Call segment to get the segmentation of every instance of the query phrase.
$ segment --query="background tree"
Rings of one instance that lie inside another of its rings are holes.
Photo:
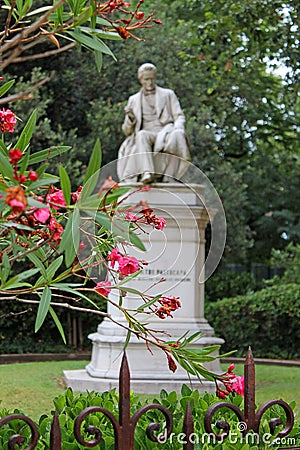
[[[104,71],[99,74],[86,49],[63,53],[55,59],[39,59],[40,73],[49,77],[54,70],[56,75],[35,94],[36,98],[22,103],[29,109],[30,102],[36,102],[43,109],[45,122],[34,136],[36,145],[44,145],[46,124],[48,137],[56,144],[63,138],[66,143],[72,143],[73,151],[65,159],[69,169],[78,180],[83,176],[91,147],[98,136],[101,140],[105,163],[116,159],[119,146],[123,139],[121,128],[124,106],[129,95],[140,88],[135,71],[142,62],[151,61],[158,66],[158,84],[174,89],[179,97],[187,117],[187,130],[191,141],[193,162],[207,174],[217,189],[225,206],[228,223],[228,238],[223,264],[230,262],[241,263],[247,266],[257,262],[268,262],[272,247],[283,248],[290,242],[299,242],[299,200],[295,193],[299,188],[299,151],[297,139],[299,116],[299,103],[297,92],[299,87],[298,72],[299,7],[295,1],[280,1],[220,2],[215,0],[167,1],[156,0],[150,3],[164,23],[162,27],[138,33],[146,42],[111,42],[110,48],[118,60],[118,64],[108,55],[103,60]],[[16,74],[25,68],[24,63],[8,69]],[[32,71],[34,63],[26,63],[28,75]],[[275,71],[279,67],[285,68],[282,72]],[[150,13],[145,5],[145,14]]]

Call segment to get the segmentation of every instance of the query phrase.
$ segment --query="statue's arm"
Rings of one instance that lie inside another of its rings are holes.
[[[174,119],[174,128],[185,130],[185,116],[183,111],[180,105],[180,103],[175,93],[176,92],[171,91],[170,100],[172,115]]]
[[[129,100],[124,110],[125,112],[125,118],[123,123],[122,128],[123,131],[126,136],[133,134],[135,127],[136,123],[136,119],[135,114],[134,114],[131,100],[129,98]]]

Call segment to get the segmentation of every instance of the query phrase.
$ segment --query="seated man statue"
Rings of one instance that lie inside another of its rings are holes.
[[[156,68],[153,64],[145,63],[138,70],[138,77],[142,86],[141,90],[129,98],[125,111],[125,119],[121,129],[127,137],[119,149],[117,168],[118,176],[121,181],[130,182],[140,181],[146,184],[155,181],[162,181],[179,180],[186,170],[190,156],[188,140],[185,131],[185,117],[177,97],[172,90],[159,87],[155,84],[156,76]]]

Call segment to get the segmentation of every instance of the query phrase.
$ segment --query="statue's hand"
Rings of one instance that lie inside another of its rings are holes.
[[[129,118],[132,123],[135,123],[136,121],[135,115],[134,114],[132,110],[133,109],[127,108],[125,108],[125,113],[128,118]]]

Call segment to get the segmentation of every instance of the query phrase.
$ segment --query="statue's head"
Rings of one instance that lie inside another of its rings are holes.
[[[156,71],[156,67],[152,64],[150,63],[146,63],[139,67],[138,72],[138,77],[141,84],[143,88],[144,92],[148,92],[148,93],[156,91],[155,90]]]
[[[141,65],[138,70],[138,77],[141,82],[141,78],[145,76],[146,75],[150,75],[154,77],[155,79],[156,75],[156,72],[157,70],[155,65],[151,63],[145,63]]]

